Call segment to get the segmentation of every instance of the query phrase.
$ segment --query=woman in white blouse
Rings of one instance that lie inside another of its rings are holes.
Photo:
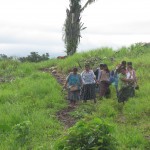
[[[93,99],[96,104],[96,98],[95,89],[95,85],[96,81],[94,80],[96,80],[95,75],[93,71],[93,70],[90,69],[90,65],[88,64],[85,65],[85,70],[81,73],[82,83],[83,85],[82,92],[81,96],[85,103],[87,100],[91,100]]]

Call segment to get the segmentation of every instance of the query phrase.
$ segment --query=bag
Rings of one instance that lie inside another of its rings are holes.
[[[78,91],[79,89],[79,87],[77,86],[70,86],[69,88],[71,92]]]

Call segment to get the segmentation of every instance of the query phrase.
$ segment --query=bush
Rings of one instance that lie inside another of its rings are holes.
[[[55,143],[55,149],[58,150],[89,150],[93,149],[100,150],[108,150],[113,149],[113,150],[117,149],[115,147],[116,143],[114,138],[112,137],[111,133],[113,128],[107,123],[103,121],[98,118],[94,118],[94,119],[83,120],[79,121],[76,125],[69,129],[67,135],[63,137]]]
[[[23,121],[25,122],[15,125],[14,130],[14,131],[16,138],[15,137],[16,143],[17,143],[21,145],[22,146],[28,143],[30,140],[29,136],[31,123],[30,121]]]

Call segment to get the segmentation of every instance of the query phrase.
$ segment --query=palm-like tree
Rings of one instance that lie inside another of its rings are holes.
[[[82,26],[85,24],[81,22],[81,14],[85,9],[86,7],[96,1],[97,0],[87,0],[87,1],[82,8],[81,3],[82,0],[70,0],[70,4],[69,6],[70,8],[66,10],[67,15],[63,29],[64,33],[63,34],[63,38],[66,48],[67,55],[72,55],[76,52],[78,45],[80,41],[81,36],[80,32],[86,28],[86,27]]]

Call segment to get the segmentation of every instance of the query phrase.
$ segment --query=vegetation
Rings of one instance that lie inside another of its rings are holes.
[[[96,1],[94,0],[87,0],[87,1],[83,7],[81,5],[81,1],[83,0],[70,0],[70,8],[66,10],[67,15],[64,26],[64,32],[63,37],[67,51],[67,55],[72,55],[76,52],[79,42],[80,42],[81,34],[80,32],[86,28],[87,27],[83,27],[84,23],[81,22],[81,14],[88,5]]]
[[[49,59],[49,54],[48,53],[40,55],[39,56],[38,52],[31,52],[30,55],[29,55],[26,57],[21,57],[18,59],[22,62],[27,62],[25,61],[32,62],[39,62],[44,61]]]
[[[9,70],[10,75],[15,78],[13,79],[15,80],[0,84],[0,144],[0,149],[4,150],[8,150],[10,149],[14,150],[21,149],[51,149],[51,146],[56,137],[60,136],[63,127],[56,118],[55,113],[66,106],[66,102],[63,97],[61,92],[61,88],[54,78],[48,74],[40,72],[35,64],[27,63],[22,63],[24,64],[19,63],[16,69],[12,70]],[[7,68],[11,69],[14,65],[10,62],[4,61],[7,67]],[[5,76],[5,70],[0,73]]]
[[[107,123],[99,119],[99,118],[90,119],[85,118],[87,119],[86,121],[84,120],[79,121],[74,127],[70,128],[67,135],[63,137],[58,141],[57,141],[55,149],[58,150],[66,149],[69,150],[75,150],[79,149],[82,150],[101,149],[106,150],[111,149],[115,150],[116,149],[116,145],[115,140],[111,134],[112,130],[112,127]]]
[[[13,57],[8,57],[8,56],[4,54],[0,54],[0,60],[9,59],[13,59]]]
[[[22,62],[39,62],[49,60],[49,54],[48,53],[40,55],[39,56],[38,52],[31,52],[30,55],[29,55],[26,57],[22,57],[16,58],[18,57],[11,57],[13,56],[9,57],[8,56],[4,54],[0,54],[0,60],[18,60]]]
[[[48,150],[50,149],[55,150],[56,147],[62,146],[61,141],[64,141],[64,145],[66,150],[70,148],[74,143],[69,144],[66,140],[78,137],[73,141],[77,143],[80,138],[78,135],[82,135],[84,146],[90,148],[102,144],[101,138],[106,136],[106,141],[110,142],[118,150],[150,150],[150,109],[149,82],[150,78],[149,74],[150,70],[150,45],[139,43],[126,48],[125,46],[117,51],[114,51],[110,48],[103,48],[82,53],[78,53],[63,60],[59,60],[53,59],[38,63],[30,63],[28,62],[22,63],[16,60],[0,60],[0,79],[6,79],[7,82],[0,82],[0,149],[5,150],[15,150],[19,149],[24,150],[31,149]],[[96,105],[92,102],[80,103],[77,109],[70,113],[71,116],[76,118],[79,122],[69,129],[66,129],[62,123],[57,119],[56,115],[59,110],[61,110],[67,106],[67,102],[61,86],[57,82],[50,74],[40,71],[40,68],[48,68],[53,66],[57,66],[58,70],[67,73],[74,66],[80,67],[79,71],[82,71],[85,61],[89,61],[91,62],[95,61],[91,67],[96,68],[99,64],[101,62],[107,63],[110,69],[114,69],[116,65],[123,60],[132,61],[138,77],[139,91],[136,91],[136,96],[128,100],[125,105],[119,104],[116,99],[115,88],[111,84],[111,98],[107,99],[99,100]],[[101,128],[102,126],[109,130],[106,132]],[[97,62],[94,58],[99,58]],[[96,140],[100,138],[100,142]]]

